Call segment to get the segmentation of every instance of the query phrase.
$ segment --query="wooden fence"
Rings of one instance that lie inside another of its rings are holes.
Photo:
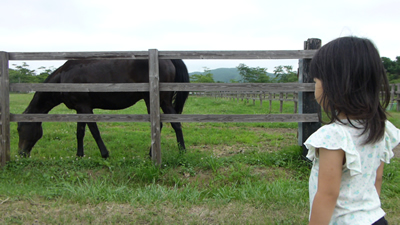
[[[151,122],[151,144],[153,152],[153,161],[161,166],[160,122],[299,122],[299,143],[303,143],[305,139],[320,126],[317,113],[318,105],[313,97],[314,86],[308,72],[309,64],[312,57],[321,44],[321,39],[308,39],[305,43],[305,50],[261,51],[160,51],[153,49],[146,51],[104,52],[32,52],[28,53],[18,52],[0,52],[0,96],[1,118],[1,142],[0,151],[1,163],[3,167],[10,158],[10,122],[147,122]],[[242,83],[236,84],[215,83],[211,84],[197,83],[159,83],[159,74],[158,59],[299,59],[299,83],[293,84]],[[8,69],[9,60],[81,60],[84,59],[149,59],[149,83],[69,84],[52,84],[48,83],[22,84],[9,84]],[[215,90],[224,91],[259,91],[268,90],[272,92],[280,92],[290,90],[294,92],[299,92],[299,114],[234,115],[188,115],[160,114],[159,91],[213,91]],[[146,91],[150,92],[150,115],[126,115],[116,114],[112,115],[92,114],[10,114],[9,107],[9,91],[37,91],[60,92],[125,92]]]
[[[199,96],[199,95],[203,96],[207,96],[215,98],[223,98],[231,100],[236,100],[237,102],[241,101],[249,104],[251,99],[253,105],[255,105],[258,100],[261,106],[262,106],[265,101],[269,102],[269,111],[272,111],[272,101],[280,101],[280,114],[283,110],[283,102],[290,101],[294,102],[294,113],[297,113],[298,105],[298,93],[293,91],[287,92],[274,93],[267,91],[253,91],[243,92],[235,91],[237,92],[225,91],[215,91],[211,92],[205,92],[192,94]]]
[[[275,93],[268,91],[250,91],[246,92],[232,91],[223,91],[201,92],[192,92],[191,94],[195,96],[206,96],[214,98],[222,98],[232,100],[236,100],[239,104],[239,101],[245,102],[249,104],[251,99],[253,105],[255,105],[257,100],[261,107],[266,100],[269,104],[269,111],[272,111],[272,101],[279,101],[280,105],[279,113],[282,113],[283,109],[283,102],[294,102],[293,112],[297,114],[298,104],[298,93],[289,90],[285,92]],[[396,109],[396,111],[400,111],[400,83],[396,84],[390,84],[390,103],[388,107],[388,110]]]
[[[390,99],[389,109],[392,110],[396,105],[396,111],[399,112],[400,110],[400,84],[391,84],[390,87]]]

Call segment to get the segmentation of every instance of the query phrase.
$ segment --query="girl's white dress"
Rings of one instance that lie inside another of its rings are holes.
[[[345,153],[346,161],[342,169],[342,175],[340,189],[340,193],[330,223],[339,225],[348,224],[357,225],[372,224],[385,215],[385,213],[382,209],[380,199],[375,187],[376,172],[381,162],[390,163],[390,160],[393,156],[393,148],[399,144],[400,140],[400,130],[396,128],[393,124],[387,121],[384,138],[380,141],[374,144],[362,145],[365,139],[365,134],[360,136],[363,130],[352,127],[348,122],[345,125],[338,122],[323,126],[308,138],[304,144],[309,150],[307,156],[314,163],[310,174],[309,183],[310,210],[317,190],[318,184],[319,158],[316,152],[316,148],[324,148],[330,150],[335,150],[342,149]],[[357,127],[362,127],[358,122],[350,121]]]

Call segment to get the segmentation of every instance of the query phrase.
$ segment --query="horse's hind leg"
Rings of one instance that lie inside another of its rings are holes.
[[[181,151],[185,151],[186,149],[184,141],[183,134],[180,122],[171,122],[171,126],[172,126],[176,134],[176,136],[180,152]],[[162,104],[161,107],[164,113],[167,114],[176,114],[176,112],[172,105]]]
[[[107,158],[109,157],[109,153],[100,135],[100,133],[97,124],[94,122],[90,122],[88,123],[87,123],[90,130],[100,150],[101,154],[103,158]]]
[[[84,155],[84,148],[83,141],[85,134],[86,123],[84,122],[78,122],[77,125],[77,156],[79,157],[83,157]]]
[[[183,134],[181,126],[181,123],[179,122],[174,122],[176,123],[171,123],[171,125],[173,128],[176,134],[176,136],[180,152],[181,151],[185,151],[186,149],[184,141]]]

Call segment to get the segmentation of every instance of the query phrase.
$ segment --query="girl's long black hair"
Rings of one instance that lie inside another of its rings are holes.
[[[364,130],[362,134],[368,134],[364,144],[374,143],[384,138],[385,124],[387,118],[385,110],[389,103],[390,99],[389,84],[383,64],[378,51],[372,42],[368,39],[355,37],[342,37],[332,41],[320,48],[314,56],[311,62],[310,72],[313,77],[322,81],[323,92],[321,100],[321,104],[329,119],[329,123],[336,121],[340,122],[339,115],[345,115],[349,121],[353,119],[362,124]]]

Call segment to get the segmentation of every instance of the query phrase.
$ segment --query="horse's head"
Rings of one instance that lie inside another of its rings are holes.
[[[24,157],[29,156],[32,149],[36,143],[42,136],[43,132],[41,122],[19,122],[18,124],[18,128],[17,128],[19,136],[19,154]]]

